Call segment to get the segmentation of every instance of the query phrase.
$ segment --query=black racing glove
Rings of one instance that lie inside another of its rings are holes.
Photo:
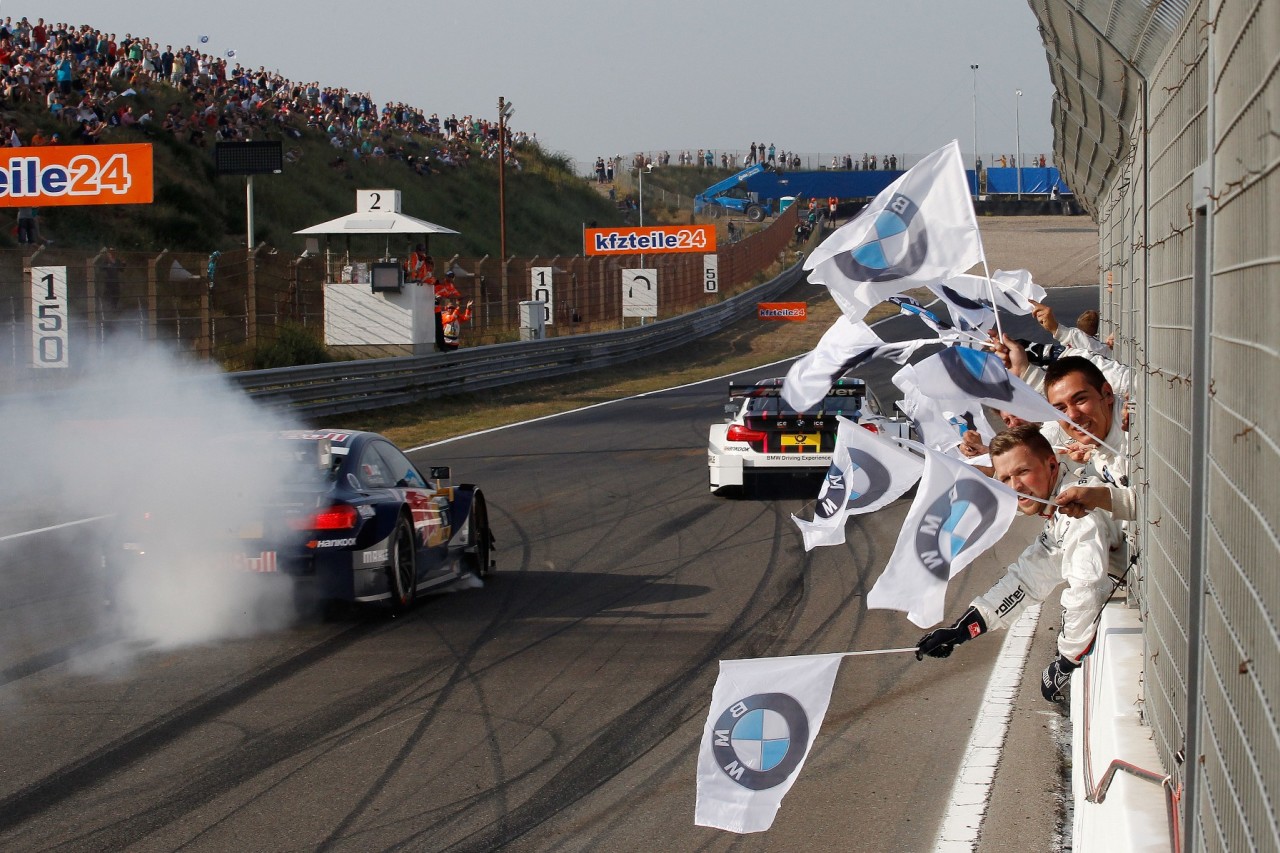
[[[918,642],[915,653],[917,660],[922,660],[925,655],[937,658],[945,658],[949,656],[954,647],[986,632],[987,627],[981,615],[975,607],[970,607],[951,628],[936,629],[923,636]]]
[[[1063,692],[1068,686],[1072,672],[1079,667],[1079,664],[1061,655],[1043,670],[1041,688],[1045,700],[1053,702],[1063,698]]]

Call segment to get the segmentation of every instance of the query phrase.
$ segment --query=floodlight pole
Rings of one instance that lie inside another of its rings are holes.
[[[979,68],[979,64],[971,64],[970,67],[973,72],[973,116],[975,168],[975,174],[974,195],[976,200],[979,194],[980,188],[980,170],[978,165],[980,161],[978,145],[978,119],[977,96],[977,72]]]
[[[1020,102],[1022,95],[1022,90],[1018,89],[1014,91],[1016,95],[1015,120],[1016,158],[1015,166],[1017,177],[1017,195],[1018,201],[1022,199],[1021,155],[1020,134]]]

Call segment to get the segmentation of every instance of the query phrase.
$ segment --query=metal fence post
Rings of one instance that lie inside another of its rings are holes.
[[[148,274],[145,307],[145,317],[142,328],[143,336],[146,340],[152,341],[156,340],[159,284],[159,270],[165,259],[170,254],[166,248],[158,254],[148,265]]]
[[[247,351],[252,351],[258,346],[257,270],[259,247],[247,251],[245,268],[246,292],[246,338],[245,345]]]

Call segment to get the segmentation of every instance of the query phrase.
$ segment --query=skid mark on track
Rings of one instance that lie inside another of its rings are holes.
[[[102,635],[48,650],[0,670],[0,688],[45,670],[68,662],[78,657],[99,651],[110,642],[114,642],[118,638],[111,636]]]
[[[424,739],[446,703],[458,687],[475,678],[471,663],[478,652],[507,617],[513,604],[513,595],[508,589],[488,623],[462,651],[456,654],[447,682],[431,698],[431,702],[400,749],[380,776],[366,790],[360,799],[317,847],[318,850],[330,850],[347,838],[353,828],[365,815]],[[491,512],[516,529],[523,556],[521,570],[529,566],[530,552],[527,535],[514,518],[504,514],[500,508],[491,505]],[[496,736],[492,719],[486,710],[485,718],[490,740],[493,744],[492,751],[496,751]],[[437,631],[437,636],[443,643],[448,640],[444,633]],[[502,796],[504,792],[498,791],[494,796]]]
[[[503,817],[447,848],[456,851],[488,851],[515,840],[613,779],[678,729],[694,713],[704,708],[708,677],[716,661],[727,656],[762,656],[786,641],[785,627],[801,597],[800,577],[776,578],[784,530],[775,527],[766,567],[735,622],[735,629],[717,638],[683,675],[655,690],[606,725],[599,735],[541,785],[538,796],[505,813]],[[402,842],[411,846],[441,831],[439,824]]]
[[[304,669],[346,648],[359,639],[373,633],[379,625],[372,623],[363,623],[350,627],[303,651],[262,667],[234,685],[194,699],[166,714],[7,796],[0,800],[0,832],[6,831],[99,783],[161,749],[196,728],[214,719]]]
[[[573,802],[624,768],[631,761],[617,744],[617,738],[632,739],[637,730],[633,720],[638,717],[652,718],[657,723],[645,737],[636,758],[673,731],[661,722],[673,712],[671,697],[682,692],[686,708],[697,708],[703,702],[702,691],[689,692],[708,665],[718,659],[727,648],[735,644],[749,644],[757,655],[767,644],[781,642],[778,631],[772,628],[772,608],[761,605],[780,552],[776,542],[767,569],[756,590],[748,598],[747,621],[738,621],[739,629],[709,652],[702,663],[692,668],[684,679],[660,689],[608,726],[607,731],[553,778],[569,789],[548,802],[546,785],[542,785],[536,804],[527,802],[511,811],[506,802],[507,793],[517,784],[545,771],[555,760],[545,761],[509,778],[497,777],[499,781],[487,790],[446,807],[427,810],[421,817],[430,817],[425,830],[407,839],[400,839],[391,849],[424,841],[429,837],[437,841],[453,826],[481,811],[504,815],[488,825],[508,840],[526,832],[525,823],[535,826]],[[474,680],[488,670],[514,660],[585,621],[577,618],[554,628],[548,634],[480,668],[470,668],[469,658],[464,658],[466,679]],[[353,830],[358,816],[354,811],[344,825],[330,834],[327,846],[358,839],[365,830]],[[424,718],[415,734],[419,740],[424,739],[429,721]],[[358,809],[366,812],[373,803],[372,788]],[[558,705],[532,726],[541,730],[546,719],[556,712]],[[392,781],[389,773],[373,787],[382,790]],[[464,849],[490,849],[488,840]],[[580,769],[586,763],[591,772]],[[792,603],[783,598],[779,604]],[[677,717],[685,712],[676,709]]]
[[[149,835],[177,822],[182,818],[297,755],[315,749],[336,731],[350,725],[351,719],[389,700],[392,695],[421,680],[421,673],[407,672],[382,684],[363,688],[347,700],[333,703],[297,722],[258,733],[245,732],[245,737],[233,749],[210,760],[200,769],[189,769],[176,786],[162,788],[149,808],[131,813],[118,820],[85,833],[76,840],[95,850],[122,849],[140,842]]]

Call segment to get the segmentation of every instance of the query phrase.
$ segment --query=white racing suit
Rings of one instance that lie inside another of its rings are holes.
[[[1080,485],[1106,485],[1110,492],[1112,503],[1112,516],[1118,521],[1132,521],[1136,519],[1136,495],[1129,478],[1129,458],[1118,456],[1102,445],[1095,448],[1080,476],[1088,476],[1095,479]],[[1123,412],[1118,409],[1111,430],[1105,438],[1106,443],[1118,449],[1126,448],[1126,435],[1121,427]]]
[[[1055,339],[1064,346],[1103,356],[1110,359],[1113,355],[1103,342],[1075,327],[1059,324],[1057,328],[1052,334]]]
[[[1077,663],[1093,643],[1098,614],[1114,588],[1108,572],[1111,555],[1121,544],[1120,528],[1105,511],[1095,510],[1077,520],[1056,512],[1047,519],[1041,533],[1008,568],[1006,574],[990,590],[973,601],[989,630],[1009,627],[1030,603],[1043,601],[1064,581],[1069,585],[1062,593],[1063,627],[1058,639],[1058,653]],[[1062,489],[1067,475],[1063,470],[1053,495]]]

